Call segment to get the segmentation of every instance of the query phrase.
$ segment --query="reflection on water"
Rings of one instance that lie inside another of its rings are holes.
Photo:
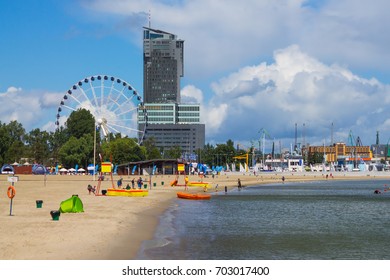
[[[139,259],[305,259],[390,259],[390,216],[389,212],[390,200],[390,191],[377,195],[373,193],[375,189],[384,189],[387,183],[383,180],[367,181],[330,181],[263,186],[246,188],[240,192],[234,191],[227,194],[220,193],[208,201],[197,201],[177,200],[162,218],[154,240],[144,242],[142,249],[138,255]]]

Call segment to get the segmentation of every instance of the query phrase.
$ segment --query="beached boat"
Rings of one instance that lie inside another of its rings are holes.
[[[201,200],[208,200],[212,197],[211,196],[210,194],[198,194],[182,192],[177,192],[177,197],[180,198],[184,199]]]
[[[210,188],[211,186],[212,185],[208,182],[189,182],[187,176],[185,179],[185,185],[178,185],[178,180],[176,179],[170,182],[170,186],[180,186],[195,187]]]
[[[206,182],[187,182],[187,186],[190,187],[198,187],[209,188],[211,187],[210,183]]]
[[[136,189],[117,189],[109,188],[111,189],[107,189],[107,191],[106,195],[109,196],[120,196],[137,197],[143,197],[148,195],[148,190]]]

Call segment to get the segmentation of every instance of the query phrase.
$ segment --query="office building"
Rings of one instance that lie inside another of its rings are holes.
[[[143,61],[144,65],[144,103],[180,103],[180,79],[184,74],[183,58],[184,50],[184,40],[178,40],[176,35],[162,31],[144,27],[144,33],[143,42],[144,52],[143,50],[144,57]]]
[[[146,138],[154,137],[156,145],[163,153],[167,150],[178,146],[182,148],[183,158],[195,160],[195,154],[204,147],[205,141],[205,125],[200,123],[200,104],[185,104],[181,103],[180,90],[180,80],[184,73],[184,41],[177,39],[176,35],[163,31],[150,28],[144,27],[143,43],[144,47],[144,102],[148,116],[147,121]],[[139,122],[140,126],[145,125],[146,121],[143,112],[139,111]]]

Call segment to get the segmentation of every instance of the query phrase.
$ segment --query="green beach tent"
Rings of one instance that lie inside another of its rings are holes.
[[[83,208],[83,204],[81,200],[77,195],[73,195],[72,197],[68,199],[61,202],[60,207],[60,212],[63,213],[75,213],[84,212]]]

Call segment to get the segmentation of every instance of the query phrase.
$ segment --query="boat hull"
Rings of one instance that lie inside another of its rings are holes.
[[[124,189],[107,189],[107,191],[106,195],[109,196],[118,196],[137,197],[143,197],[148,195],[148,190],[143,190],[135,189],[137,190],[131,189],[130,190]]]
[[[212,197],[211,196],[210,194],[194,194],[181,192],[177,192],[177,197],[182,199],[199,200],[208,200]]]
[[[187,185],[189,187],[198,187],[209,188],[211,187],[210,184],[211,183],[205,182],[188,182]]]

